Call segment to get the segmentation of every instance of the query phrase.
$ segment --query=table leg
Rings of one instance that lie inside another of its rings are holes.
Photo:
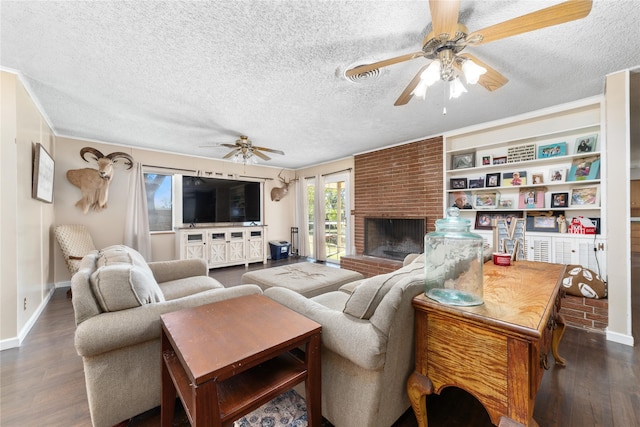
[[[552,353],[557,364],[562,366],[566,366],[566,360],[559,355],[558,348],[566,327],[564,317],[559,313],[556,318],[556,326],[553,331],[552,336]]]
[[[161,427],[172,427],[173,423],[177,394],[175,385],[170,375],[165,359],[165,352],[171,351],[171,346],[163,330],[161,337],[161,362],[162,366],[161,371]]]
[[[426,395],[433,394],[433,385],[430,379],[415,371],[414,371],[407,381],[407,393],[417,420],[419,427],[427,427],[428,424],[426,406]]]
[[[306,347],[305,355],[307,363],[307,379],[305,382],[305,390],[309,424],[310,427],[320,427],[322,423],[321,406],[321,340],[320,333],[312,336]]]

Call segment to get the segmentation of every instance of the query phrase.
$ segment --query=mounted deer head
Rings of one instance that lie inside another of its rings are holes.
[[[280,187],[274,187],[271,191],[271,201],[279,201],[287,195],[290,183],[298,180],[294,179],[285,180],[281,175],[284,169],[278,173],[278,179],[284,184]]]
[[[114,152],[104,156],[99,150],[89,147],[83,147],[80,152],[81,158],[87,162],[91,161],[84,157],[89,153],[97,165],[97,169],[87,168],[73,170],[69,170],[66,175],[69,182],[81,190],[82,198],[75,204],[86,214],[91,207],[98,212],[105,208],[107,203],[109,186],[111,180],[113,176],[113,167],[120,159],[124,159],[124,164],[129,167],[126,169],[131,169],[133,165],[133,159],[129,154],[122,152]]]

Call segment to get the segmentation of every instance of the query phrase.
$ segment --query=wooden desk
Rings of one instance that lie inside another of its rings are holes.
[[[518,261],[508,267],[495,266],[491,261],[484,265],[484,305],[472,307],[458,307],[441,304],[422,294],[414,298],[413,303],[416,313],[415,321],[416,367],[407,384],[408,395],[420,427],[427,427],[426,394],[439,393],[447,386],[459,387],[472,394],[485,407],[494,425],[514,425],[514,421],[523,425],[537,425],[532,417],[536,394],[545,369],[549,367],[548,352],[551,347],[557,364],[565,364],[558,354],[557,348],[564,331],[564,323],[559,316],[559,292],[564,265],[524,261]]]
[[[180,397],[192,426],[229,426],[236,420],[304,380],[309,426],[321,427],[321,394],[320,351],[321,325],[261,295],[249,295],[162,315],[162,391],[161,426],[168,427],[173,425],[176,394]],[[304,345],[306,350],[303,356],[297,348]]]

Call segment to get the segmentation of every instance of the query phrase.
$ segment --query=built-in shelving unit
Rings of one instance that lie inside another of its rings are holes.
[[[576,103],[462,130],[445,136],[444,153],[444,186],[443,209],[455,205],[461,208],[461,216],[470,220],[474,230],[492,244],[491,218],[524,218],[526,222],[526,251],[528,260],[581,264],[605,275],[604,253],[606,236],[600,226],[603,211],[601,207],[606,198],[601,181],[606,142],[601,128],[602,106],[598,98]],[[571,233],[588,228],[589,224],[585,219],[589,219],[600,233],[595,235]],[[565,218],[568,232],[563,234],[558,219],[561,215]],[[580,222],[580,226],[571,226],[574,218]]]

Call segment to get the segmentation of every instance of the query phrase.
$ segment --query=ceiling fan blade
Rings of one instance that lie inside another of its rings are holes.
[[[474,56],[468,53],[464,53],[457,56],[471,60],[478,65],[484,67],[487,71],[485,74],[481,75],[478,81],[479,84],[489,91],[493,91],[500,88],[508,82],[508,79],[501,74],[496,70]],[[455,61],[454,64],[461,71],[461,66],[458,61]]]
[[[443,41],[452,39],[456,34],[458,27],[458,19],[460,3],[460,0],[430,0],[429,3],[432,21],[432,37],[438,38]],[[429,35],[424,39],[423,46],[430,39]]]
[[[428,64],[421,68],[401,94],[395,102],[393,106],[398,106],[407,104],[413,97],[412,93],[420,81],[421,75],[425,69],[430,65]]]
[[[266,161],[271,159],[269,157],[262,153],[258,150],[252,150],[251,152],[255,155]],[[256,148],[255,146],[254,148]]]
[[[559,4],[490,26],[478,31],[473,32],[466,37],[467,43],[473,45],[480,45],[512,36],[560,24],[583,18],[587,16],[590,12],[592,7],[592,0],[570,0]]]
[[[227,159],[232,157],[237,154],[241,152],[241,149],[236,149],[234,150],[233,150],[224,156],[223,159]]]
[[[265,147],[254,146],[252,147],[256,150],[260,150],[269,152],[283,155],[285,154],[283,151],[274,149],[267,148]]]
[[[223,144],[219,144],[219,146],[227,147],[228,148],[236,149],[240,146],[238,144],[234,144],[222,143]]]
[[[346,77],[351,77],[359,74],[364,73],[387,66],[424,56],[424,52],[420,51],[380,61],[370,64],[366,64],[355,67],[346,71],[345,74]]]

